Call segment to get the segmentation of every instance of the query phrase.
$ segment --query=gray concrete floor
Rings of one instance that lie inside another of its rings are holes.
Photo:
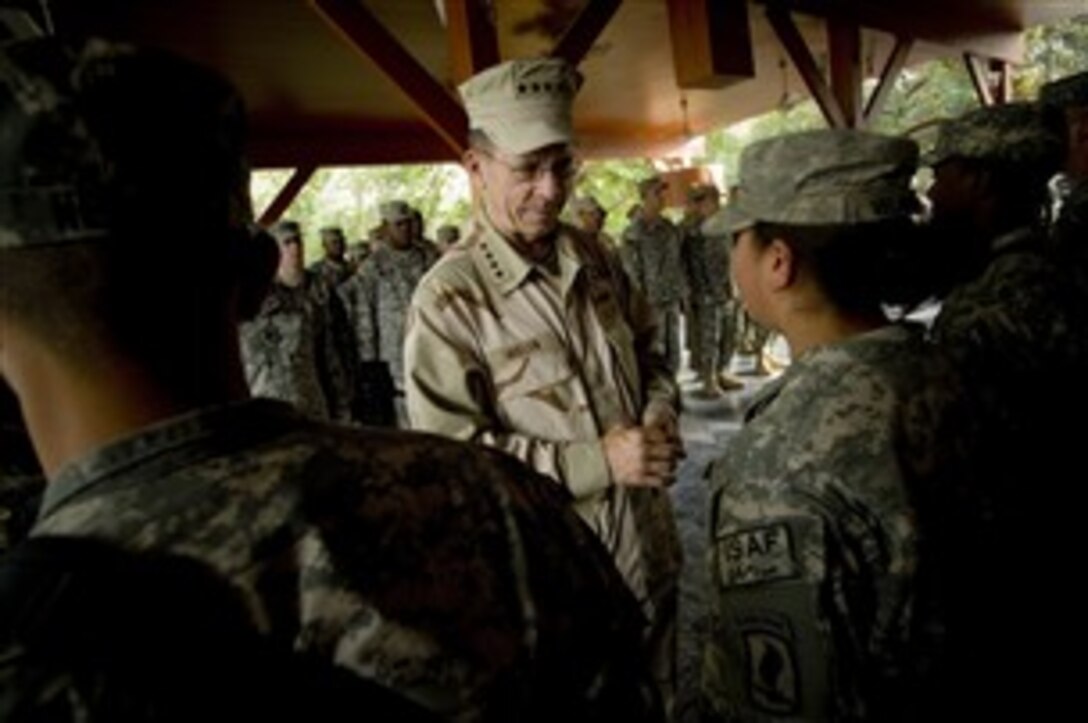
[[[680,582],[678,659],[678,689],[675,716],[677,723],[694,723],[698,721],[698,690],[700,663],[706,632],[708,589],[706,562],[707,535],[706,531],[707,491],[705,473],[710,462],[722,453],[735,433],[740,429],[743,412],[749,400],[769,378],[740,373],[739,378],[745,381],[745,388],[713,400],[699,397],[697,383],[690,372],[681,373],[680,379],[684,392],[684,410],[681,416],[681,431],[685,444],[687,455],[671,493],[685,557]],[[741,372],[751,368],[751,361],[741,359],[733,369]]]

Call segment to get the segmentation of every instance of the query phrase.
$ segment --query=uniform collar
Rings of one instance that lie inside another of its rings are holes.
[[[479,241],[473,246],[476,262],[491,285],[504,295],[508,295],[518,288],[534,273],[543,275],[547,272],[525,258],[484,218],[477,221],[480,232]],[[561,223],[556,235],[557,255],[559,267],[559,285],[564,298],[573,286],[584,264],[576,248],[573,229]]]

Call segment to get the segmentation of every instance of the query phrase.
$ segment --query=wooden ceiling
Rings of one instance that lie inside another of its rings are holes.
[[[90,32],[164,46],[221,69],[240,87],[251,111],[252,157],[258,168],[438,161],[455,159],[459,132],[455,80],[496,50],[502,59],[547,54],[561,45],[580,59],[586,82],[576,104],[576,121],[587,156],[658,155],[697,135],[775,107],[785,94],[806,94],[796,61],[767,17],[777,7],[808,48],[814,68],[837,73],[828,38],[844,28],[856,75],[877,77],[900,39],[915,41],[900,46],[911,62],[965,52],[1009,62],[1020,58],[1023,28],[1085,12],[1082,0],[678,0],[48,0],[51,19],[57,32]],[[861,28],[851,49],[849,28]],[[461,32],[467,17],[475,34]]]

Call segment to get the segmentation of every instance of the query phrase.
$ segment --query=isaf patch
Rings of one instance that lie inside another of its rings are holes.
[[[716,550],[720,585],[724,587],[748,585],[798,577],[799,567],[794,550],[794,542],[789,526],[783,523],[766,526],[751,528],[730,534],[722,535],[717,538]]]

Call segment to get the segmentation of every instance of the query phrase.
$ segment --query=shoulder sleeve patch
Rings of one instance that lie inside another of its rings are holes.
[[[784,522],[760,527],[753,527],[717,536],[715,543],[715,555],[718,567],[718,579],[721,587],[730,587],[748,585],[798,577],[800,572],[790,527]]]

